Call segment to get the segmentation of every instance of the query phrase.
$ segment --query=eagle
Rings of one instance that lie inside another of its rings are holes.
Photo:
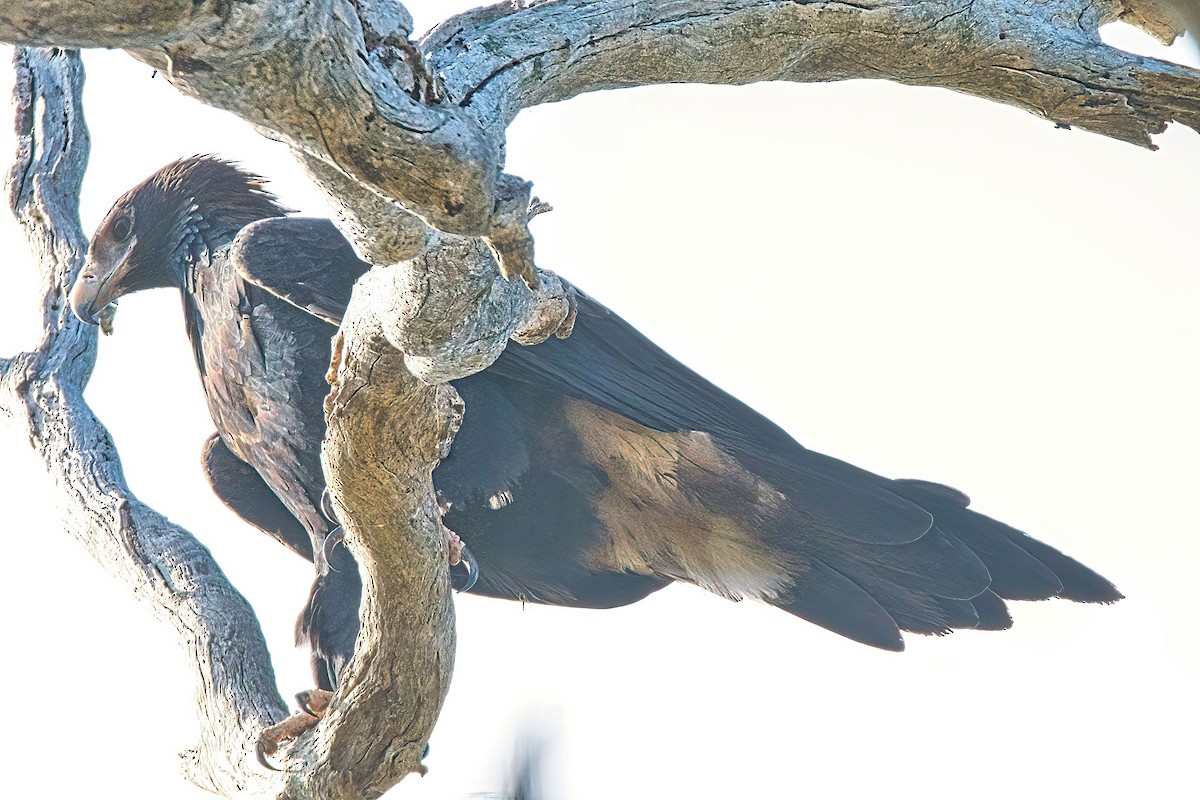
[[[942,635],[957,629],[1002,630],[1013,624],[1005,600],[1063,599],[1106,604],[1122,598],[1112,583],[1061,551],[969,508],[969,498],[956,489],[924,480],[889,479],[805,448],[778,426],[679,362],[601,304],[580,292],[573,333],[531,347],[510,345],[489,369],[453,382],[467,409],[450,453],[432,473],[447,528],[461,537],[470,567],[458,582],[487,597],[584,608],[609,608],[630,604],[678,580],[732,599],[755,598],[863,644],[897,652],[905,647],[902,632]],[[203,447],[203,465],[213,490],[234,512],[320,567],[297,630],[311,647],[316,685],[332,690],[353,653],[361,588],[356,566],[345,547],[327,545],[336,524],[321,510],[325,484],[320,461],[330,344],[357,278],[370,269],[329,220],[290,216],[260,178],[216,157],[196,156],[170,163],[118,199],[97,229],[69,300],[77,317],[92,324],[120,296],[147,288],[176,287],[182,295],[184,319],[216,432]]]

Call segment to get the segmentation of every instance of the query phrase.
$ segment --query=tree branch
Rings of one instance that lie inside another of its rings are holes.
[[[408,44],[412,18],[397,4],[375,0],[272,0],[250,4],[212,0],[198,5],[181,1],[147,11],[146,4],[129,0],[98,0],[87,4],[0,0],[0,40],[12,43],[85,47],[121,47],[162,72],[182,92],[247,119],[273,138],[281,138],[300,151],[323,160],[386,197],[404,200],[406,207],[445,232],[485,234],[498,172],[500,143],[464,110],[444,100],[415,48]]]
[[[22,426],[44,463],[58,493],[65,526],[93,556],[146,600],[160,617],[171,622],[197,669],[196,695],[203,736],[197,748],[186,754],[188,773],[200,786],[226,794],[263,791],[269,776],[255,764],[253,746],[262,728],[281,719],[287,712],[275,686],[269,655],[251,608],[227,580],[207,550],[189,534],[137,500],[127,488],[113,441],[81,397],[95,360],[96,331],[75,319],[64,301],[65,291],[81,266],[88,244],[79,224],[77,200],[90,146],[80,106],[83,72],[77,53],[20,49],[16,54],[17,156],[9,177],[10,205],[25,230],[43,275],[43,338],[35,351],[0,361],[0,405],[10,426]]]
[[[528,5],[507,3],[457,16],[439,26],[416,47],[408,43],[412,20],[402,6],[380,0],[273,0],[252,4],[219,2],[157,4],[150,10],[131,0],[100,0],[86,4],[0,0],[0,40],[21,44],[122,47],[163,72],[183,92],[234,113],[450,233],[481,236],[489,231],[503,159],[503,129],[522,108],[603,89],[679,81],[737,84],[766,80],[820,81],[880,77],[912,85],[942,86],[1025,108],[1051,121],[1144,145],[1172,119],[1196,128],[1200,72],[1118,51],[1099,42],[1098,25],[1122,17],[1165,37],[1183,24],[1154,0],[925,0],[870,0],[860,3],[757,0],[552,0]]]
[[[1145,146],[1173,120],[1200,128],[1200,71],[1130,54],[1102,44],[1097,28],[1117,17],[1116,4],[1078,0],[938,0],[931,2],[868,0],[862,3],[725,0],[561,0],[523,7],[506,4],[462,14],[439,25],[421,43],[435,69],[444,76],[447,92],[482,118],[506,126],[523,108],[599,90],[673,82],[740,84],[769,80],[809,82],[859,78],[886,79],[910,85],[940,86],[1023,108],[1046,119]]]
[[[1169,44],[1188,30],[1194,31],[1196,35],[1200,35],[1200,6],[1192,0],[1109,0],[1101,5],[1108,9],[1104,14],[1104,22],[1119,20],[1141,29],[1164,44]]]
[[[452,240],[432,240],[421,219],[450,234],[485,234],[506,273],[533,276],[532,237],[503,214],[497,188],[520,180],[501,177],[504,126],[524,107],[606,88],[676,81],[736,83],[764,80],[829,80],[867,77],[951,88],[1022,107],[1062,125],[1076,125],[1145,146],[1172,119],[1196,126],[1200,107],[1200,72],[1118,51],[1099,42],[1098,25],[1122,15],[1149,20],[1150,1],[1049,0],[1032,5],[1021,0],[872,0],[859,4],[765,0],[555,0],[528,5],[508,3],[460,15],[436,28],[416,48],[406,41],[412,22],[401,6],[376,0],[327,0],[313,4],[282,0],[252,4],[208,3],[189,11],[159,12],[145,35],[130,36],[124,24],[94,25],[99,8],[112,19],[136,19],[142,7],[127,0],[102,0],[77,12],[60,9],[43,21],[23,4],[0,2],[0,38],[120,45],[162,70],[182,91],[239,114],[297,149],[314,177],[340,203],[342,223],[363,256],[378,264],[406,264],[418,273],[394,287],[399,291],[423,284],[422,268],[453,260],[418,255]],[[434,380],[478,369],[497,355],[504,339],[489,335],[488,355],[471,348],[457,364],[452,354],[477,336],[440,349],[446,357],[420,374]],[[427,303],[414,313],[442,335],[454,335],[439,307]],[[444,295],[488,301],[490,294],[470,291],[471,268],[455,273],[463,286]]]
[[[447,452],[462,415],[462,403],[450,384],[430,385],[415,379],[405,367],[403,355],[382,338],[379,319],[368,309],[354,314],[335,340],[330,396],[325,400],[329,425],[324,452],[327,472],[351,548],[363,567],[364,587],[361,628],[353,662],[338,686],[339,700],[314,737],[305,744],[305,753],[327,756],[333,769],[324,774],[294,773],[299,797],[353,798],[378,796],[410,772],[425,772],[420,760],[449,689],[455,654],[454,608],[450,596],[446,536],[431,487],[431,471]],[[354,303],[367,303],[357,291]]]
[[[1022,107],[1050,121],[1145,145],[1172,120],[1200,128],[1200,72],[1108,48],[1098,39],[1098,25],[1123,14],[1166,35],[1172,24],[1151,13],[1151,0],[864,0],[855,3],[776,0],[562,0],[503,4],[454,17],[414,46],[408,13],[386,0],[287,0],[144,3],[110,0],[70,4],[0,0],[0,40],[29,44],[122,47],[158,69],[181,91],[244,117],[267,135],[287,141],[340,208],[339,221],[363,257],[382,266],[361,282],[344,323],[328,411],[327,472],[365,575],[364,623],[356,653],[327,719],[288,754],[289,773],[274,782],[247,762],[248,742],[283,713],[253,618],[197,544],[127,495],[111,443],[78,397],[94,356],[94,338],[69,319],[61,297],[84,249],[76,213],[41,232],[42,262],[62,265],[46,286],[47,337],[38,351],[3,363],[4,408],[23,423],[72,502],[73,528],[186,630],[201,667],[206,734],[194,771],[219,792],[272,791],[284,780],[289,798],[375,796],[419,765],[419,755],[444,697],[453,663],[453,617],[445,583],[445,532],[438,517],[429,473],[453,436],[457,411],[453,390],[437,384],[487,367],[512,337],[530,343],[553,333],[569,316],[567,286],[537,270],[527,223],[528,184],[502,174],[505,126],[525,107],[609,88],[679,81],[736,84],[765,80],[822,81],[865,77],[944,87]],[[75,162],[24,169],[17,180],[65,181],[83,169]],[[32,98],[20,108],[22,119],[34,117]],[[537,291],[498,273],[523,276]]]

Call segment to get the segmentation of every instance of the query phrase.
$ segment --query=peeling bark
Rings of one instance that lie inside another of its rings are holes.
[[[416,42],[404,7],[384,0],[288,0],[139,3],[123,0],[71,3],[0,0],[0,40],[19,44],[125,48],[191,96],[244,117],[266,135],[287,142],[339,209],[339,225],[375,269],[360,283],[342,329],[328,404],[327,473],[365,578],[364,621],[356,655],[326,719],[285,754],[286,773],[267,774],[253,762],[251,746],[260,730],[285,715],[253,615],[197,542],[128,495],[111,442],[79,395],[94,361],[94,333],[72,320],[61,298],[86,248],[74,202],[87,151],[78,108],[79,67],[70,55],[29,53],[21,63],[21,149],[13,176],[13,204],[43,265],[45,336],[36,351],[0,361],[0,404],[12,424],[24,426],[68,502],[68,525],[92,552],[172,620],[197,662],[204,740],[192,756],[192,780],[221,793],[330,798],[376,796],[419,766],[420,755],[448,688],[454,657],[453,612],[446,581],[446,534],[438,516],[429,474],[450,444],[461,408],[446,382],[489,366],[511,338],[527,344],[570,329],[570,288],[535,265],[529,182],[503,173],[505,128],[523,108],[604,89],[680,81],[727,84],[872,78],[951,89],[1026,109],[1049,121],[1145,146],[1173,120],[1200,130],[1200,71],[1122,52],[1100,42],[1098,25],[1122,18],[1167,41],[1188,23],[1182,5],[1153,0],[868,0],[849,2],[762,0],[559,0],[501,4],[453,17]]]

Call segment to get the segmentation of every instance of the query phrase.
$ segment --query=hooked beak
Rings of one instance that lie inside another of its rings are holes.
[[[91,252],[88,256],[82,271],[76,279],[69,294],[69,301],[73,312],[80,320],[88,324],[99,324],[99,318],[103,309],[115,301],[122,293],[122,283],[128,268],[129,258],[137,239],[133,239],[117,261],[107,272],[97,265]]]
[[[69,295],[69,301],[75,316],[83,322],[89,324],[98,324],[98,312],[93,306],[103,286],[97,279],[90,263],[85,264],[84,270],[76,279]]]

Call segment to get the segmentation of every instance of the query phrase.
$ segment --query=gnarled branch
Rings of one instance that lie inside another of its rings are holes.
[[[147,601],[159,616],[173,625],[196,666],[196,693],[203,738],[197,748],[187,754],[192,780],[207,789],[229,795],[242,791],[260,793],[274,778],[256,765],[253,747],[262,728],[283,718],[286,710],[276,688],[270,658],[252,609],[231,585],[206,549],[191,535],[136,499],[127,488],[114,442],[81,397],[95,360],[97,330],[75,319],[65,301],[65,291],[82,265],[87,243],[79,223],[78,195],[90,148],[80,105],[83,73],[77,52],[22,49],[16,54],[17,156],[9,177],[10,204],[27,235],[42,274],[43,337],[36,350],[0,362],[0,403],[11,425],[23,426],[58,490],[65,528],[97,559]]]
[[[944,87],[1023,108],[1047,119],[1145,146],[1173,120],[1197,129],[1200,71],[1126,53],[1100,42],[1099,25],[1117,18],[1124,5],[1067,0],[1032,3],[1004,0],[870,1],[861,3],[817,2],[810,3],[707,0],[683,3],[670,0],[565,0],[522,7],[507,4],[465,14],[442,23],[421,42],[433,66],[445,76],[447,92],[483,119],[506,125],[524,108],[598,90],[672,82],[739,84],[770,80],[810,82],[858,78],[885,79],[911,85]],[[1173,29],[1159,18],[1129,15],[1132,23],[1155,19],[1160,36]]]
[[[504,128],[522,108],[603,89],[677,81],[735,84],[766,80],[821,81],[868,77],[950,88],[1028,109],[1060,125],[1073,125],[1146,146],[1172,119],[1196,127],[1200,72],[1117,50],[1100,42],[1098,25],[1121,16],[1164,33],[1174,29],[1151,0],[1049,0],[1032,4],[1018,0],[872,0],[856,4],[773,0],[566,0],[502,4],[453,17],[416,44],[410,43],[411,19],[399,4],[362,0],[276,0],[248,5],[217,2],[159,9],[139,28],[143,6],[124,0],[100,0],[77,12],[0,1],[0,39],[17,42],[120,46],[159,68],[181,91],[245,117],[269,135],[290,142],[343,210],[342,221],[362,255],[375,264],[408,263],[420,270],[419,250],[436,248],[420,220],[453,235],[485,236],[502,256],[528,235],[499,222],[498,188],[517,179],[502,180]],[[464,364],[440,363],[429,375],[460,374],[490,360],[472,354]],[[529,277],[527,263],[501,266]],[[470,283],[469,269],[457,278]]]
[[[1048,120],[1146,146],[1172,120],[1200,129],[1200,72],[1109,48],[1099,40],[1098,25],[1122,17],[1167,38],[1179,29],[1157,0],[870,0],[855,3],[775,0],[563,0],[498,5],[454,17],[414,44],[411,19],[400,5],[380,0],[160,3],[151,8],[126,0],[68,4],[0,1],[0,40],[29,44],[122,47],[158,69],[183,92],[243,117],[291,146],[340,208],[340,223],[363,256],[380,267],[360,286],[345,322],[330,409],[327,468],[366,579],[365,624],[354,660],[328,719],[290,752],[287,775],[274,781],[245,764],[246,735],[282,713],[251,637],[212,640],[196,654],[214,681],[230,679],[218,666],[239,652],[258,695],[208,707],[235,740],[233,764],[207,768],[207,784],[224,792],[281,790],[289,797],[375,796],[414,768],[443,698],[453,659],[453,631],[444,578],[444,539],[428,475],[454,432],[454,394],[437,383],[487,367],[511,338],[536,342],[567,318],[567,289],[543,273],[538,293],[498,272],[534,277],[533,241],[520,218],[521,180],[503,174],[504,129],[523,108],[603,89],[677,81],[735,84],[766,80],[815,81],[867,78],[945,87],[1027,109]],[[194,605],[198,596],[226,596],[199,559],[158,556],[175,536],[135,503],[104,498],[125,496],[113,454],[98,465],[51,464],[72,486],[94,467],[111,476],[79,500],[81,529],[128,531],[134,545],[113,548],[114,563],[157,563],[161,568],[137,574],[188,631],[209,629],[225,613]],[[60,299],[70,271],[58,273],[46,293],[48,338],[37,354],[2,363],[6,406],[21,412],[44,455],[56,451],[37,439],[85,422],[56,416],[81,407],[77,392],[92,358],[90,339],[73,329]],[[54,224],[44,246],[77,266],[83,235],[56,243]],[[170,587],[184,584],[195,593],[178,600]],[[63,452],[79,455],[78,442],[63,442]],[[111,454],[102,437],[87,444]]]

